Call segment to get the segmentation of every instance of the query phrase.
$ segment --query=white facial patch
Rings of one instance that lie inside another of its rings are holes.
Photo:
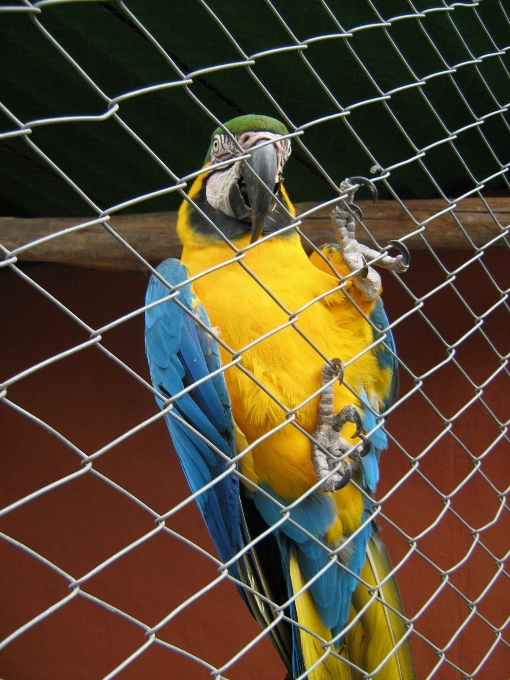
[[[230,204],[229,197],[230,187],[240,179],[239,162],[221,171],[217,171],[208,178],[206,186],[206,197],[209,204],[215,209],[231,217],[235,217]]]

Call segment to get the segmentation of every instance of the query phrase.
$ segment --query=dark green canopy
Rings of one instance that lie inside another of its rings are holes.
[[[476,189],[484,180],[486,189],[499,190],[506,188],[505,166],[510,160],[510,140],[507,108],[510,97],[509,61],[510,23],[497,0],[452,5],[450,9],[437,0],[331,1],[259,0],[130,1],[127,7],[116,2],[42,2],[36,11],[0,11],[1,86],[0,133],[16,132],[22,124],[49,118],[61,119],[31,127],[31,135],[0,138],[0,216],[85,216],[95,213],[89,202],[58,173],[59,168],[100,210],[171,186],[201,166],[215,124],[249,112],[280,118],[291,131],[303,132],[293,140],[293,154],[285,178],[290,195],[295,201],[328,200],[335,195],[334,185],[349,175],[369,175],[373,165],[392,169],[381,195],[397,194],[402,198],[455,197]],[[126,208],[132,213],[175,209],[182,199],[175,191]],[[121,97],[139,89],[169,83],[178,84],[132,96]],[[65,121],[71,116],[91,116],[89,120]]]

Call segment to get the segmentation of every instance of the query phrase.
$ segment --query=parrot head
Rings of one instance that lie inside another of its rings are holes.
[[[220,240],[221,236],[211,224],[209,220],[230,240],[250,234],[250,243],[256,241],[261,235],[276,231],[290,224],[292,220],[278,203],[278,199],[293,215],[293,209],[282,186],[284,166],[291,153],[291,141],[282,137],[289,133],[282,123],[270,117],[257,115],[244,115],[227,122],[224,126],[230,134],[219,127],[213,134],[205,162],[208,172],[197,180],[189,194],[201,211],[195,210],[189,206],[182,206],[193,232],[209,239]],[[241,159],[248,154],[249,158]]]

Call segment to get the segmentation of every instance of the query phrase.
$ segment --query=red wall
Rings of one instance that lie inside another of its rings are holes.
[[[389,432],[398,442],[382,455],[382,479],[378,492],[386,516],[417,541],[398,577],[407,615],[417,617],[413,642],[419,678],[426,678],[440,659],[421,635],[442,649],[471,614],[464,598],[476,601],[476,611],[445,653],[449,660],[471,674],[496,641],[495,648],[477,675],[477,680],[504,680],[510,667],[510,652],[489,627],[502,627],[509,610],[508,576],[500,573],[498,561],[509,551],[510,518],[497,495],[508,487],[510,475],[509,441],[494,443],[501,432],[497,423],[509,420],[508,373],[502,370],[484,387],[483,394],[455,419],[451,432],[445,432],[444,419],[451,419],[476,395],[472,382],[479,386],[501,367],[499,356],[509,353],[510,331],[508,308],[500,304],[455,350],[455,358],[424,380],[421,392],[413,393],[413,377],[401,370],[401,397],[407,397],[388,422]],[[0,517],[0,530],[39,553],[76,579],[156,527],[151,513],[88,472]],[[94,346],[48,366],[10,386],[6,397],[58,430],[84,453],[91,454],[157,412],[151,393]],[[0,651],[1,680],[90,680],[104,677],[145,642],[143,629],[80,594]],[[82,584],[83,590],[152,627],[173,609],[217,576],[213,563],[170,534],[161,531]],[[0,355],[2,380],[89,339],[88,333],[14,272],[0,271],[2,328]],[[158,513],[166,513],[189,493],[161,418],[97,458],[93,467]],[[1,402],[0,503],[3,507],[81,468],[79,457],[61,440]],[[222,583],[188,607],[158,633],[160,638],[220,667],[260,632],[231,584]],[[21,269],[94,329],[142,306],[147,277],[136,273],[94,271],[58,265],[24,265]],[[473,328],[473,317],[449,285],[434,294],[394,329],[399,353],[408,370],[418,377],[447,359],[446,349]],[[66,579],[10,543],[0,539],[0,639],[70,594]],[[146,678],[153,680],[210,677],[207,669],[160,644],[154,644],[117,676],[123,680]],[[148,378],[143,346],[143,317],[138,316],[103,334],[103,344],[139,374]],[[224,674],[233,680],[282,680],[286,673],[270,643],[265,639]],[[453,282],[475,315],[481,315],[501,298],[482,264],[474,261]],[[446,280],[437,261],[425,251],[413,253],[411,269],[402,280],[417,299]],[[166,526],[214,553],[214,548],[193,503],[169,518]],[[414,299],[395,279],[386,276],[384,300],[392,322],[416,307]],[[506,251],[492,251],[482,261],[501,288],[508,288],[510,276]],[[406,539],[386,521],[382,521],[384,538],[395,565],[410,552]],[[467,253],[436,253],[449,271],[468,259]],[[465,677],[444,662],[433,677],[442,680]],[[474,469],[472,456],[480,457],[479,470],[470,476]]]

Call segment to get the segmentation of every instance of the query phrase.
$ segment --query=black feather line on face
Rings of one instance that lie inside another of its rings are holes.
[[[251,233],[251,222],[247,220],[239,220],[226,215],[222,212],[213,208],[208,202],[206,196],[206,182],[204,182],[197,196],[194,200],[197,205],[229,240],[234,240]],[[262,236],[278,231],[292,223],[292,218],[287,215],[280,206],[276,205],[275,209],[267,216]],[[191,227],[199,234],[206,236],[213,236],[218,240],[222,240],[217,232],[197,210],[192,209],[190,216]],[[278,200],[286,204],[279,189],[276,194]],[[282,236],[289,236],[295,233],[294,230],[287,230]]]

